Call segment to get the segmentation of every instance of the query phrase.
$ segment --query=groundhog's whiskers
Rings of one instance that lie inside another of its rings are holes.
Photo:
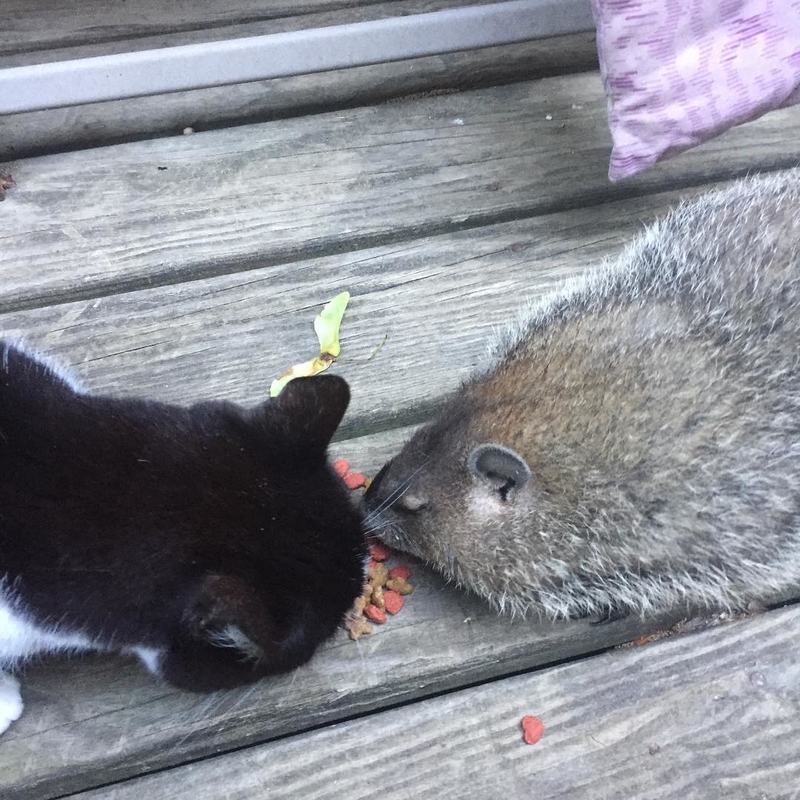
[[[388,509],[402,497],[407,492],[410,487],[411,483],[418,473],[424,468],[427,463],[427,459],[407,478],[377,507],[366,517],[364,524],[367,526],[371,525],[376,518],[384,511]]]

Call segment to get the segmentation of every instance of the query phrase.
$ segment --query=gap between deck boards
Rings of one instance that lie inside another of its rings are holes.
[[[249,256],[216,259],[213,264],[188,264],[176,270],[147,278],[145,287],[140,277],[129,280],[120,277],[103,283],[98,282],[87,289],[61,290],[47,295],[0,303],[0,314],[17,312],[130,293],[148,289],[188,284],[236,274],[243,274],[271,267],[295,264],[313,258],[322,258],[415,241],[421,239],[462,232],[585,208],[590,208],[611,202],[651,196],[653,192],[640,187],[624,187],[613,191],[590,190],[581,197],[479,214],[460,220],[438,221],[419,226],[398,227],[394,230],[342,239],[330,243],[322,253],[310,253],[303,247],[276,248],[269,257],[255,260]],[[672,181],[663,187],[664,191],[688,190],[700,186],[712,189],[716,184],[743,177],[751,173],[751,169],[744,167],[733,170],[724,170],[712,175],[690,176]],[[789,158],[784,162],[774,162],[758,171],[766,173],[792,168],[798,164],[796,158]]]
[[[134,393],[166,402],[188,404],[213,397],[247,405],[262,402],[269,382],[292,364],[307,358],[314,341],[310,323],[322,303],[345,288],[353,295],[342,330],[342,355],[334,369],[351,384],[352,402],[335,444],[391,433],[394,429],[427,421],[478,365],[485,364],[486,343],[496,328],[514,318],[525,299],[532,301],[618,252],[648,222],[705,187],[685,191],[656,193],[639,198],[421,239],[406,244],[325,257],[237,275],[1,314],[0,329],[9,339],[23,338],[31,348],[47,353],[73,369],[89,391],[118,396]],[[400,445],[386,441],[384,459]]]
[[[538,673],[575,663],[592,659],[619,648],[625,644],[616,643],[525,669],[514,670],[504,674],[432,692],[423,696],[410,698],[339,718],[326,721],[320,724],[260,740],[256,740],[209,755],[188,760],[137,774],[133,776],[106,783],[100,783],[75,792],[49,796],[47,800],[63,800],[84,797],[87,791],[104,789],[129,783],[143,777],[148,777],[164,773],[193,764],[210,761],[261,746],[299,738],[313,732],[321,731],[339,725],[377,717],[382,714],[466,691],[497,684],[505,680]],[[664,628],[679,621],[680,615],[675,614],[672,618],[662,620]]]
[[[800,768],[794,746],[797,736],[797,664],[788,651],[798,630],[797,609],[785,608],[680,636],[498,681],[336,726],[250,748],[72,796],[93,800],[130,800],[145,796],[197,797],[197,792],[222,792],[233,800],[307,797],[364,800],[374,796],[376,781],[403,797],[464,798],[515,797],[618,799],[635,797],[646,799],[795,797]],[[546,734],[533,749],[521,742],[520,716],[533,713],[543,720]]]
[[[124,779],[98,784],[83,790],[52,796],[49,800],[62,800],[85,797],[91,792],[132,783],[139,779],[172,772],[193,764],[210,762],[268,744],[272,745],[292,740],[298,740],[310,733],[317,733],[333,727],[378,717],[385,714],[472,690],[498,685],[504,681],[525,676],[533,676],[573,664],[586,663],[607,653],[629,647],[629,643],[609,645],[530,668],[520,669],[503,674],[430,693],[422,697],[412,698],[374,708],[309,727],[229,749],[209,756],[192,759],[138,774]],[[691,617],[687,620],[683,614],[676,614],[671,618],[665,618],[661,627],[667,633],[667,638],[685,638],[701,635],[706,631],[715,629],[720,624],[715,617]],[[800,596],[772,604],[763,613],[778,611],[800,604]],[[681,619],[695,623],[691,628],[670,630],[670,626],[678,623]],[[723,625],[748,619],[747,614],[726,620]]]
[[[0,162],[178,135],[187,127],[199,132],[281,120],[409,100],[429,95],[460,92],[598,69],[595,35],[585,33],[362,67],[151,97],[145,97],[0,117]]]
[[[399,243],[446,232],[476,230],[498,222],[538,217],[556,210],[595,206],[604,201],[636,197],[794,165],[800,157],[800,117],[796,108],[777,112],[728,133],[621,185],[607,183],[608,132],[602,87],[596,74],[581,74],[350,111],[25,160],[10,165],[17,184],[0,208],[5,219],[0,260],[7,279],[0,289],[0,309],[23,309],[157,286],[168,286],[387,243]]]
[[[8,338],[23,338],[31,348],[46,352],[74,370],[89,391],[120,396],[133,392],[166,402],[186,404],[213,397],[245,404],[262,402],[267,385],[291,364],[301,362],[314,342],[310,323],[322,303],[345,288],[353,295],[342,330],[342,355],[334,369],[350,381],[353,399],[337,442],[423,422],[435,413],[441,403],[485,358],[486,341],[497,327],[514,317],[526,299],[533,300],[619,251],[646,222],[698,190],[670,192],[412,241],[406,245],[369,249],[256,271],[174,286],[162,287],[0,315],[0,328]]]

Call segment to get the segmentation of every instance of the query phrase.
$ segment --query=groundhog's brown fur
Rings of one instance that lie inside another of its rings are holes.
[[[498,608],[523,612],[534,608],[556,618],[624,612],[647,614],[683,604],[739,608],[754,599],[766,600],[800,583],[800,170],[751,179],[685,204],[648,230],[618,258],[530,307],[500,339],[492,366],[464,384],[434,423],[418,432],[375,481],[365,505],[386,543],[423,557],[452,579],[480,593]]]

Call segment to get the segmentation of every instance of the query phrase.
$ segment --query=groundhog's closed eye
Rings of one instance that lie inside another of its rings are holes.
[[[450,578],[484,596],[500,610],[537,610],[555,617],[657,613],[679,604],[740,608],[753,599],[765,600],[800,584],[800,172],[795,170],[744,181],[686,204],[650,228],[614,261],[531,305],[495,344],[491,365],[464,384],[433,423],[419,431],[384,469],[367,494],[365,504],[386,542],[428,560]]]

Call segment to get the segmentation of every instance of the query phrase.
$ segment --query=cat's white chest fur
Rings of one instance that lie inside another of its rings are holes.
[[[23,703],[21,698],[19,682],[15,677],[4,672],[0,672],[0,735],[21,715],[23,708]]]
[[[91,641],[83,635],[71,633],[63,633],[43,628],[29,622],[7,598],[0,594],[0,667],[4,667],[18,661],[40,653],[55,652],[65,650],[91,649],[93,646]]]
[[[23,707],[18,680],[6,671],[17,663],[35,655],[68,651],[93,650],[105,649],[102,645],[79,633],[59,631],[57,627],[42,627],[31,622],[17,603],[4,592],[0,580],[0,735],[21,715]],[[129,647],[122,650],[137,656],[153,674],[159,674],[159,664],[162,653],[159,649],[146,647]]]
[[[11,666],[15,663],[38,653],[91,648],[92,644],[88,638],[80,635],[59,633],[54,630],[49,631],[30,623],[9,600],[7,596],[0,592],[0,670]],[[19,683],[16,678],[6,672],[0,671],[0,734],[5,730],[21,715],[23,708]]]

